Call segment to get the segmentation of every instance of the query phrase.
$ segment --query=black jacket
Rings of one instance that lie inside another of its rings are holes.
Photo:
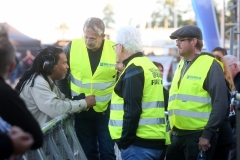
[[[233,80],[234,81],[234,85],[237,92],[240,93],[240,72],[238,72],[235,76]],[[236,123],[236,115],[236,114],[229,117],[230,123],[232,128],[235,127]],[[234,108],[236,109],[236,107]],[[236,112],[236,110],[234,111]]]
[[[226,117],[224,121],[220,127],[219,126],[218,135],[218,139],[217,144],[218,146],[225,145],[230,145],[234,143],[233,134],[232,135],[231,125],[229,119],[229,114],[230,110],[229,109],[231,108],[229,108],[231,101],[230,103],[231,95],[230,93],[231,91],[229,87],[229,84],[226,80],[226,83],[229,89],[228,93],[227,91],[228,97],[228,108],[227,108],[225,117]]]
[[[235,87],[239,94],[240,92],[240,72],[238,72],[234,78],[234,83]]]
[[[2,77],[0,77],[0,117],[11,125],[13,126],[17,126],[24,130],[24,131],[29,133],[33,136],[34,142],[31,148],[32,149],[36,149],[41,147],[43,143],[43,134],[40,127],[38,123],[26,107],[24,102],[23,101],[13,89],[7,84],[6,83]],[[13,149],[12,146],[11,142],[9,138],[3,139],[7,136],[3,134],[0,139],[1,140],[0,145],[0,159],[6,158],[7,154],[11,154]],[[8,147],[8,153],[4,152]]]
[[[138,123],[142,112],[142,105],[141,107],[142,102],[144,83],[144,72],[142,67],[140,66],[136,66],[132,63],[125,71],[121,77],[120,78],[114,89],[114,90],[118,96],[122,97],[124,100],[124,114],[123,121],[122,134],[121,138],[117,141],[118,146],[122,149],[126,149],[128,146],[133,145],[146,148],[157,149],[163,149],[165,144],[165,140],[148,139],[144,139],[136,136],[136,131],[138,127]],[[136,57],[141,57],[144,55],[143,54],[139,52],[131,56],[122,62],[126,67],[128,63],[129,63],[129,61]]]

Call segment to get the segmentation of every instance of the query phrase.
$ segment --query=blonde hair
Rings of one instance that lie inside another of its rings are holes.
[[[224,70],[223,73],[224,71],[224,76],[226,80],[229,84],[229,87],[231,91],[235,91],[235,88],[232,77],[230,73],[228,65],[222,54],[214,52],[214,54],[217,60],[218,60],[223,63]]]

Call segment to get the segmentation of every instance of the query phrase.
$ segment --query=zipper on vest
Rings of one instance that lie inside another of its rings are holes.
[[[191,62],[187,63],[188,62],[183,62],[188,64],[184,65],[184,66],[183,72],[181,72],[180,81],[179,79],[178,88],[179,88],[181,81],[186,71],[186,70]]]

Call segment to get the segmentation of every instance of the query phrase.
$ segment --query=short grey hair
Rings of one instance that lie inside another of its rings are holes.
[[[98,35],[100,35],[104,34],[105,30],[105,26],[103,21],[99,18],[93,17],[91,17],[87,19],[84,24],[83,29],[83,30],[88,29],[89,29],[93,31],[98,33]]]
[[[236,64],[239,66],[240,64],[239,60],[237,59],[238,58],[232,55],[225,55],[224,58],[227,62],[229,64],[227,65]]]
[[[139,30],[135,27],[131,26],[124,26],[126,27],[122,27],[117,31],[116,44],[122,44],[125,50],[130,53],[133,54],[138,52],[142,52],[142,47],[141,34]]]

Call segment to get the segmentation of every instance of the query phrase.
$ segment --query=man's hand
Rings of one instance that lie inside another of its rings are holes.
[[[90,95],[85,98],[87,105],[88,108],[92,107],[96,105],[95,95]]]
[[[202,148],[203,151],[207,151],[211,146],[208,139],[206,139],[202,137],[199,138],[199,141],[198,146],[200,151]]]
[[[17,155],[25,153],[29,148],[30,150],[30,148],[34,141],[32,137],[29,133],[25,132],[20,128],[16,126],[13,126],[9,132],[8,131],[8,136],[9,136],[12,142],[13,146],[13,155]]]

